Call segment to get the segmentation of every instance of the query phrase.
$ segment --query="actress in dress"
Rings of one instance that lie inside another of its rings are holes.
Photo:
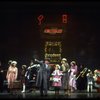
[[[8,83],[8,88],[11,93],[14,87],[14,83],[17,78],[18,74],[18,68],[16,67],[17,63],[16,61],[12,61],[11,64],[8,69],[7,72],[6,78]]]

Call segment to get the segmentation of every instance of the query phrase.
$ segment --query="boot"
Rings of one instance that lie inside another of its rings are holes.
[[[25,84],[23,84],[23,90],[20,92],[24,93],[25,91]]]
[[[93,86],[91,84],[91,88],[90,86],[91,89],[91,93],[93,90]]]
[[[87,85],[87,92],[89,92],[89,85]]]

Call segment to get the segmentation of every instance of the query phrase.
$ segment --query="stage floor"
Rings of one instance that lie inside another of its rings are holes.
[[[39,99],[44,98],[52,99],[55,98],[57,99],[64,98],[62,99],[66,98],[70,98],[68,99],[72,98],[75,99],[73,98],[77,99],[75,98],[100,98],[100,93],[92,92],[94,93],[88,93],[85,91],[78,91],[74,93],[71,93],[71,95],[64,95],[64,92],[62,91],[61,90],[59,96],[55,96],[55,92],[53,91],[48,91],[48,96],[45,96],[41,97],[39,91],[37,90],[38,91],[34,91],[28,92],[26,90],[26,93],[21,93],[21,91],[15,91],[12,93],[8,93],[6,92],[0,93],[0,98],[13,99],[19,99],[17,98],[26,99],[30,99],[35,98]]]

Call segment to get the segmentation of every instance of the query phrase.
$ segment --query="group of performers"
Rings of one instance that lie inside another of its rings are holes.
[[[86,84],[87,92],[91,92],[93,91],[93,87],[94,85],[97,89],[97,92],[100,92],[100,72],[99,70],[95,70],[94,73],[89,69],[87,68],[86,67],[81,70],[78,70],[78,67],[75,61],[71,61],[70,64],[68,62],[66,58],[62,58],[60,64],[50,64],[50,58],[49,60],[48,58],[43,61],[39,61],[38,59],[34,59],[34,60],[36,63],[35,65],[32,60],[29,67],[25,66],[27,65],[22,65],[21,70],[20,77],[22,89],[22,93],[26,92],[27,81],[28,83],[30,79],[31,76],[31,80],[35,80],[35,85],[40,91],[40,95],[43,96],[47,96],[48,94],[48,90],[50,86],[50,85],[54,88],[55,92],[55,95],[59,95],[59,90],[63,90],[65,95],[70,95],[70,93],[74,92],[79,89],[80,91],[79,85],[82,89],[82,85],[83,87],[85,82]],[[10,60],[9,62],[9,66],[7,70],[6,77],[6,79],[8,83],[8,90],[9,92],[13,92],[14,84],[18,77],[18,71],[17,62],[15,61]],[[3,73],[2,75],[3,71],[1,68],[1,61],[0,64],[0,92],[3,92],[3,80],[4,82]],[[82,77],[86,76],[86,80],[84,81]],[[36,70],[32,72],[31,69],[35,68],[34,69]],[[83,67],[82,65],[81,67]],[[51,80],[51,84],[50,83]]]

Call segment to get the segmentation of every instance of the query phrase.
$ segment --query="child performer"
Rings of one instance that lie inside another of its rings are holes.
[[[21,81],[23,90],[20,92],[24,93],[25,91],[26,86],[24,85],[26,84],[25,79],[26,68],[27,66],[26,65],[22,65],[21,77]]]
[[[86,76],[87,76],[87,92],[89,92],[89,89],[92,93],[93,87],[93,76],[92,71],[88,70],[88,72]]]
[[[57,63],[57,65],[55,65],[55,69],[52,74],[53,78],[53,81],[52,86],[55,87],[55,95],[59,95],[59,90],[62,85],[61,79],[63,74],[62,75],[62,71],[58,70],[60,69],[60,67]]]

